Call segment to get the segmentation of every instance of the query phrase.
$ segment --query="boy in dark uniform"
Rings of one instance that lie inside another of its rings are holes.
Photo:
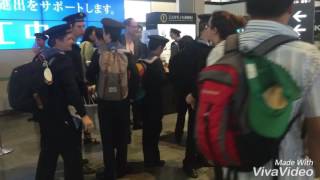
[[[44,99],[43,104],[43,108],[38,110],[35,114],[37,119],[39,120],[41,137],[41,148],[36,175],[36,180],[54,180],[54,176],[59,155],[63,156],[64,164],[64,172],[65,180],[83,180],[81,157],[81,134],[82,130],[81,125],[81,119],[85,129],[92,128],[93,124],[91,119],[87,115],[82,101],[77,83],[75,80],[74,75],[72,60],[67,56],[65,52],[71,50],[73,39],[69,25],[62,25],[54,26],[45,32],[49,37],[49,41],[48,43],[51,48],[45,50],[40,54],[48,60],[54,58],[50,66],[52,77],[47,72],[45,77],[48,82],[47,95]],[[75,118],[76,114],[82,118]],[[43,99],[38,99],[38,101],[42,101]]]
[[[179,51],[180,50],[178,42],[180,39],[180,37],[181,31],[177,30],[178,29],[171,28],[170,31],[170,37],[175,41],[171,43],[171,52],[170,59],[174,57]]]
[[[122,23],[109,18],[105,18],[101,20],[104,30],[104,37],[105,45],[99,46],[99,53],[95,54],[90,65],[87,70],[87,78],[89,82],[97,84],[98,100],[98,111],[103,148],[104,170],[103,179],[112,180],[125,175],[127,172],[127,156],[128,144],[130,140],[130,101],[134,98],[136,86],[138,85],[137,78],[137,73],[134,64],[131,59],[131,54],[120,42],[121,31],[124,27]],[[123,65],[116,68],[112,64],[121,64]],[[118,73],[118,69],[123,69],[123,73]],[[116,97],[111,94],[122,94]],[[123,85],[123,81],[125,86],[123,89],[120,85]],[[97,173],[97,178],[101,175]],[[125,68],[123,64],[127,65]],[[120,77],[126,77],[124,79]],[[114,61],[114,63],[109,62]]]
[[[85,80],[84,68],[86,68],[85,64],[84,63],[81,58],[81,51],[80,47],[76,44],[77,39],[84,35],[85,31],[85,26],[84,19],[87,15],[81,12],[79,13],[74,14],[64,17],[63,19],[66,23],[70,25],[72,32],[73,37],[74,39],[74,43],[72,46],[72,50],[67,52],[67,55],[70,56],[73,62],[76,77],[82,98],[87,100],[88,96],[88,89]],[[91,133],[87,132],[84,132],[84,144],[88,144],[92,143],[95,144],[99,144],[99,143],[96,139],[92,138]],[[93,170],[87,166],[86,167],[85,173],[89,173],[94,171]]]
[[[161,121],[163,116],[162,99],[162,88],[165,81],[165,73],[160,56],[163,51],[164,46],[169,40],[161,36],[156,35],[148,36],[150,40],[148,46],[149,50],[149,54],[147,59],[145,63],[147,66],[146,71],[143,77],[143,87],[145,91],[145,96],[142,101],[143,111],[143,143],[144,163],[145,167],[159,167],[164,166],[165,162],[162,160],[160,160],[160,154],[158,145],[161,131],[162,129],[162,123]]]

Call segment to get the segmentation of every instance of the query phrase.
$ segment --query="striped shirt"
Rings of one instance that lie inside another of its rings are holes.
[[[320,117],[320,96],[316,94],[320,88],[320,52],[314,45],[300,41],[295,41],[280,46],[266,55],[266,58],[284,67],[292,76],[302,90],[303,101],[297,109],[303,108],[304,112],[304,117],[311,118],[316,117]],[[273,21],[261,20],[250,20],[245,30],[240,36],[239,49],[243,52],[247,52],[256,47],[265,40],[273,36],[282,34],[297,37],[299,35],[290,27]],[[301,137],[301,126],[304,118],[302,118],[298,121],[296,121],[281,143],[279,155],[279,159],[284,160],[293,160],[296,164],[288,167],[293,169],[298,167],[297,160],[305,158],[303,144]],[[207,65],[212,65],[224,55],[224,46],[225,42],[221,42],[210,53],[207,60]],[[239,173],[239,179],[244,180],[272,180],[272,177],[255,176],[253,172],[251,173]],[[281,180],[305,180],[312,179],[314,178],[305,176],[301,177],[283,176],[278,178]],[[267,169],[273,169],[272,162],[270,162],[264,167]],[[312,166],[300,166],[301,169],[312,169]]]

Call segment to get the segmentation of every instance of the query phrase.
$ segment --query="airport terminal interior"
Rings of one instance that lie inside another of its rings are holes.
[[[269,0],[61,0],[0,0],[0,180],[187,180],[191,179],[206,180],[273,180],[273,172],[285,167],[299,165],[299,160],[292,159],[309,141],[303,136],[305,127],[299,129],[297,123],[281,122],[277,124],[268,120],[298,119],[302,117],[315,118],[320,117],[317,89],[320,85],[316,80],[320,64],[320,0],[286,0],[274,15],[267,16],[274,8],[256,12],[249,4],[260,6]],[[300,60],[311,57],[307,64],[284,63],[286,71],[272,63],[260,63],[269,70],[262,71],[253,69],[261,65],[246,67],[249,85],[245,88],[258,88],[259,97],[246,95],[242,101],[228,100],[256,112],[250,114],[248,109],[229,116],[232,108],[224,104],[215,109],[215,103],[221,103],[215,95],[221,93],[207,88],[214,87],[228,96],[236,90],[231,88],[235,75],[212,64],[224,58],[222,48],[227,45],[229,35],[240,34],[239,48],[246,49],[269,33],[282,33],[282,40],[275,40],[254,52],[263,52],[263,56],[274,50],[280,52],[268,57]],[[306,151],[312,153],[305,156],[312,164],[298,166],[306,174],[298,177],[289,169],[287,175],[277,175],[279,180],[311,180],[320,178],[320,158],[311,149],[315,143]],[[252,129],[258,147],[242,154],[245,146],[253,142],[242,142],[235,136],[248,131]],[[254,163],[262,159],[258,154],[264,150],[274,153],[268,161],[263,161],[265,166],[253,175],[252,167],[256,168]],[[27,89],[21,85],[36,86],[36,81],[43,83],[31,90],[51,87],[44,93],[34,93],[28,97],[19,94]],[[262,85],[252,80],[263,73],[262,83],[277,84],[276,88],[269,91],[262,91]],[[226,117],[239,120],[240,128],[226,130]],[[295,102],[306,97],[308,112],[299,112]],[[210,66],[206,71],[220,70],[214,79],[203,73],[205,66]],[[247,175],[241,175],[244,166],[252,168]],[[287,43],[285,53],[276,47]],[[251,116],[268,122],[254,123]],[[54,153],[58,153],[57,164],[48,160],[54,158]],[[296,55],[288,53],[293,43]],[[276,111],[270,119],[264,112]],[[244,116],[252,124],[241,124]],[[30,78],[21,76],[22,71],[30,74]],[[287,154],[280,150],[285,147],[291,149]],[[278,8],[280,1],[270,0]],[[108,58],[112,59],[113,64],[102,61]],[[215,84],[203,83],[215,79]],[[275,154],[270,146],[277,146]],[[264,102],[271,93],[271,100]],[[191,59],[183,65],[185,59]],[[247,39],[249,45],[244,47]],[[274,23],[274,18],[280,22]],[[40,113],[44,108],[46,113]],[[317,127],[313,124],[307,127]]]

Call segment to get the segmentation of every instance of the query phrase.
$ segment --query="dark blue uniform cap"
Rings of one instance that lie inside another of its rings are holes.
[[[62,20],[68,22],[66,23],[71,24],[77,22],[84,22],[84,18],[86,17],[86,14],[82,12],[74,14],[64,17]]]
[[[180,34],[182,32],[176,29],[172,28],[171,27],[170,32],[177,34]]]
[[[200,18],[200,23],[208,23],[209,20],[211,16],[211,14],[201,14],[199,15],[198,16],[199,20]]]
[[[49,36],[49,39],[54,39],[58,37],[62,37],[69,33],[71,33],[71,29],[69,24],[64,24],[60,25],[54,26],[44,32],[44,34]]]
[[[165,46],[166,43],[170,41],[162,36],[158,35],[149,35],[148,38],[150,39],[149,43],[155,43],[160,45]]]
[[[114,28],[121,29],[125,28],[124,24],[120,22],[110,18],[103,18],[101,21],[101,22],[105,28]]]
[[[47,40],[48,38],[45,34],[41,33],[35,33],[34,36],[39,39]]]

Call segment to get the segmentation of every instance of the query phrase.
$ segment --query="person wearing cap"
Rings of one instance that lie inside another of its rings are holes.
[[[171,28],[170,31],[170,35],[171,39],[175,40],[171,43],[171,52],[170,59],[174,57],[179,51],[179,46],[178,42],[180,38],[181,31],[180,31],[177,29]]]
[[[36,180],[54,180],[54,176],[59,155],[62,156],[64,163],[64,172],[65,180],[83,180],[81,157],[81,142],[82,124],[85,130],[93,127],[93,121],[87,116],[77,83],[74,76],[72,60],[66,55],[66,51],[70,51],[73,43],[73,38],[69,25],[64,24],[52,27],[44,33],[49,36],[48,42],[49,48],[44,50],[40,55],[46,59],[51,60],[51,64],[47,70],[44,77],[48,83],[48,88],[47,95],[42,103],[43,107],[42,109],[35,113],[35,115],[39,121],[41,137],[41,147],[36,174]]]
[[[33,48],[32,49],[33,53],[36,55],[46,48],[47,48],[46,45],[46,41],[48,38],[42,33],[36,33],[34,34],[35,38],[35,44]]]
[[[70,26],[72,31],[71,32],[73,36],[74,40],[74,42],[72,46],[72,50],[68,51],[67,50],[67,55],[71,58],[73,63],[75,75],[82,98],[82,99],[86,99],[88,102],[88,89],[85,78],[85,70],[86,64],[82,60],[81,53],[81,49],[77,43],[77,41],[80,37],[84,35],[85,31],[85,24],[84,19],[86,18],[86,14],[82,12],[73,14],[67,16],[62,19],[64,21]],[[83,166],[84,170],[83,172],[86,174],[90,174],[95,172],[95,170],[91,167],[90,166],[87,159],[83,159],[83,161],[85,165]],[[89,132],[84,132],[84,138],[88,137]],[[90,138],[86,140],[88,140],[93,142],[94,144],[94,138]]]
[[[127,161],[128,144],[130,143],[130,101],[134,100],[136,86],[138,85],[135,65],[131,59],[132,57],[130,52],[126,50],[124,46],[120,43],[121,30],[124,28],[123,24],[115,20],[108,18],[104,18],[101,22],[103,25],[103,36],[105,43],[99,47],[99,54],[96,54],[87,70],[87,78],[90,83],[96,83],[98,91],[98,113],[100,125],[100,130],[102,139],[103,151],[104,171],[103,175],[97,172],[97,179],[104,179],[113,180],[123,176],[128,172]],[[127,74],[128,80],[126,86],[128,89],[128,93],[125,97],[119,98],[122,100],[111,100],[105,97],[104,94],[115,93],[120,90],[116,87],[108,87],[106,92],[105,80],[110,73],[106,73],[102,69],[106,68],[100,64],[105,64],[107,60],[103,54],[110,53],[117,51],[123,58],[122,60],[127,61]]]
[[[84,69],[85,65],[82,60],[81,55],[81,51],[80,47],[76,44],[77,39],[84,35],[85,31],[85,26],[84,19],[87,15],[81,12],[79,13],[74,14],[64,17],[62,20],[66,22],[71,28],[73,37],[74,39],[74,43],[72,46],[72,50],[68,51],[67,54],[72,60],[74,66],[76,79],[77,79],[78,84],[81,94],[83,97],[87,97],[87,88],[85,84],[84,73]]]
[[[137,22],[132,18],[127,18],[123,23],[125,26],[125,32],[121,37],[121,42],[125,47],[126,49],[132,53],[132,60],[137,63],[138,59],[143,59],[147,57],[147,54],[146,45],[141,42],[139,36],[140,35],[139,26]],[[138,101],[136,101],[132,103],[132,108],[133,120],[132,118],[133,126],[133,130],[137,130],[142,128],[141,109],[140,104],[142,104]],[[142,29],[140,29],[141,31],[142,33]]]
[[[194,43],[193,48],[188,56],[191,63],[185,65],[184,71],[191,69],[189,74],[191,78],[186,82],[189,82],[189,87],[191,87],[186,95],[192,96],[191,95],[197,99],[197,95],[198,91],[197,86],[198,75],[202,69],[206,66],[206,60],[210,52],[214,48],[209,44],[208,24],[211,14],[202,14],[197,17],[200,19],[199,26],[199,36]],[[189,114],[187,135],[186,150],[185,157],[183,161],[183,169],[187,176],[195,178],[199,176],[197,171],[198,167],[207,166],[209,165],[203,156],[197,151],[196,141],[194,137],[195,129],[195,120],[196,108],[190,108]],[[215,168],[215,175],[217,178],[221,174],[218,168]],[[185,102],[186,97],[185,95],[184,100]]]
[[[145,63],[147,66],[146,71],[144,75],[142,83],[145,91],[145,95],[142,101],[143,117],[143,139],[142,141],[143,145],[144,163],[145,167],[163,167],[166,162],[160,159],[160,153],[158,145],[161,131],[162,131],[162,121],[163,113],[162,100],[163,96],[162,92],[162,88],[166,79],[163,65],[160,56],[164,49],[165,45],[169,40],[161,36],[157,35],[153,35],[149,36],[150,41],[148,42],[149,54]]]

